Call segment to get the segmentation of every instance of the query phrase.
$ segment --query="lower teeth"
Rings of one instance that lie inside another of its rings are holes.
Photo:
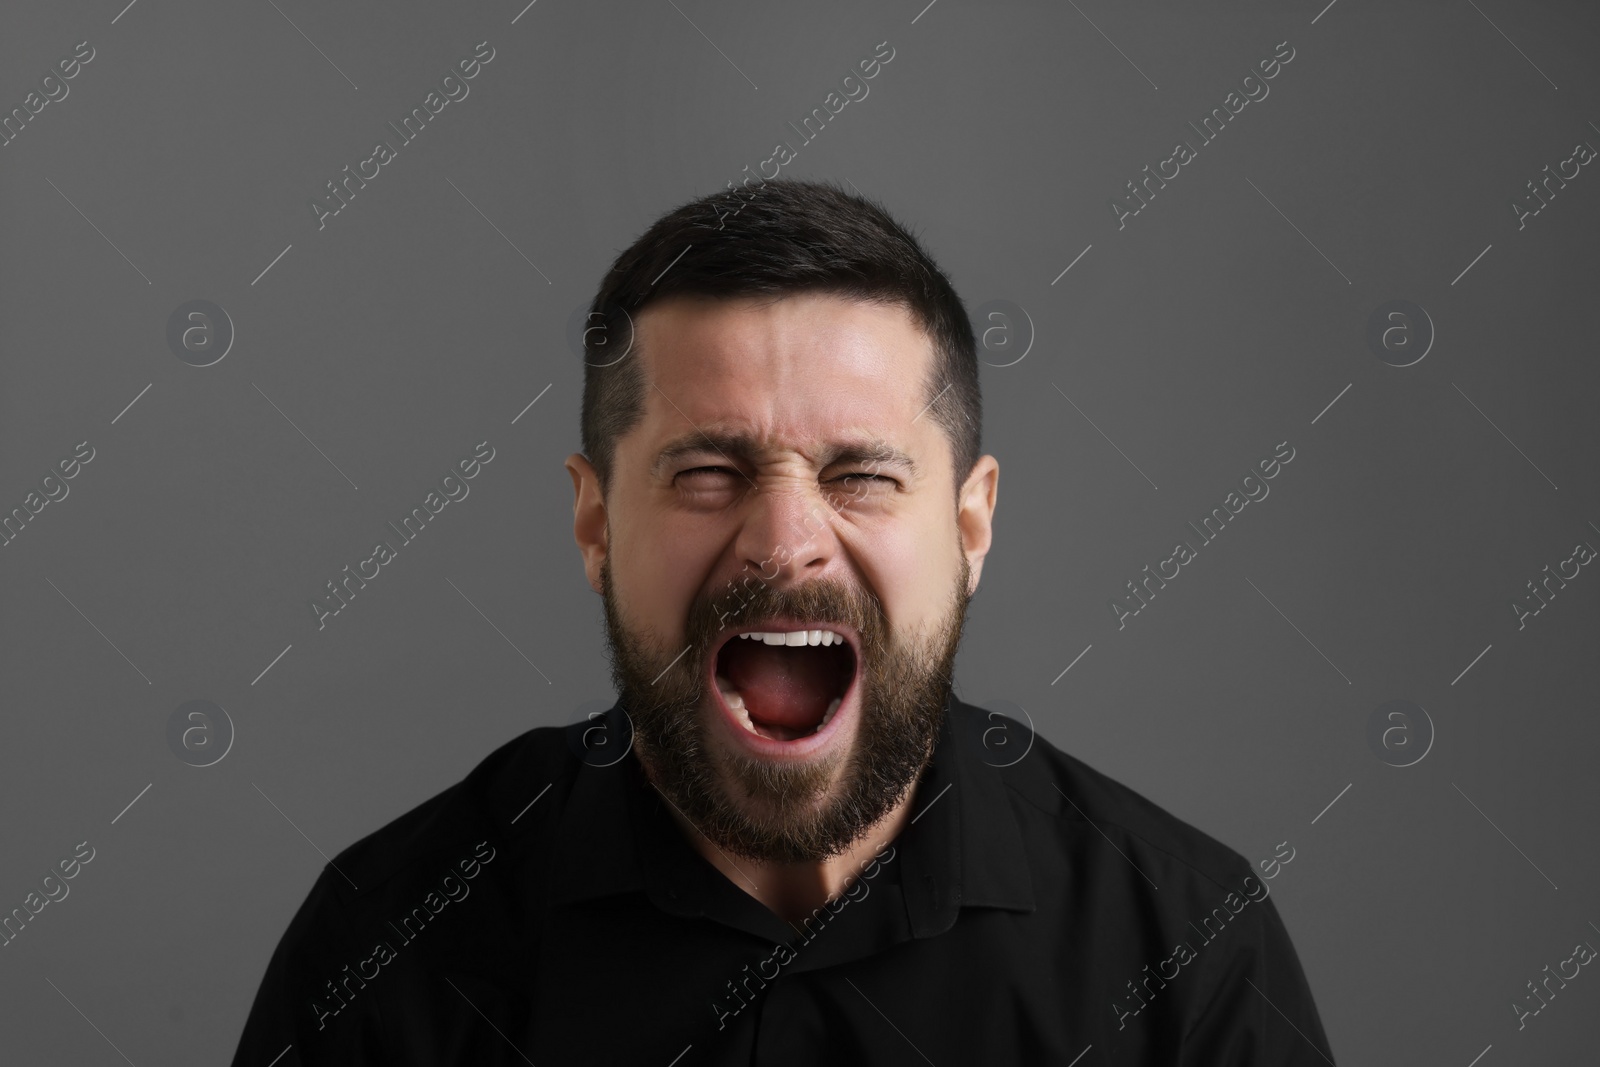
[[[716,681],[724,701],[748,731],[759,736],[765,736],[756,727],[746,707],[742,695],[734,688],[729,680],[718,674]],[[842,698],[836,697],[831,701],[820,722],[811,732],[800,736],[814,735],[826,727],[842,703]]]

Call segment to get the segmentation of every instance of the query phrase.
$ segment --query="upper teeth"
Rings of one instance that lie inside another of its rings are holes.
[[[739,638],[760,640],[769,645],[785,645],[790,646],[843,644],[846,640],[843,635],[827,630],[814,629],[779,632],[748,632],[739,634]]]

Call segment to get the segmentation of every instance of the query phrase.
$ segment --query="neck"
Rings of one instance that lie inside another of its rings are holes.
[[[732,855],[716,845],[673,805],[668,805],[671,817],[697,852],[733,883],[791,926],[798,928],[802,920],[830,901],[844,894],[867,866],[906,827],[916,790],[915,785],[891,811],[872,825],[843,852],[822,860],[790,863],[760,861]]]

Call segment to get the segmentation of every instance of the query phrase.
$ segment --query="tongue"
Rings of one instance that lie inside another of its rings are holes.
[[[744,698],[746,709],[753,720],[799,730],[812,730],[820,723],[832,699],[842,694],[848,682],[843,673],[848,670],[847,658],[839,654],[842,650],[809,646],[768,645],[737,638],[725,646],[720,670]]]

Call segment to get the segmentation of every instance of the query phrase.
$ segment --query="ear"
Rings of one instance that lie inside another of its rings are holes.
[[[984,455],[976,461],[958,497],[957,520],[963,551],[970,569],[969,596],[976,592],[980,580],[983,562],[992,543],[992,521],[997,502],[999,464],[992,455]]]
[[[575,493],[574,516],[574,536],[583,557],[585,572],[590,585],[598,593],[602,592],[601,570],[607,556],[608,549],[606,508],[597,473],[589,461],[580,453],[573,453],[564,464],[572,479]]]

